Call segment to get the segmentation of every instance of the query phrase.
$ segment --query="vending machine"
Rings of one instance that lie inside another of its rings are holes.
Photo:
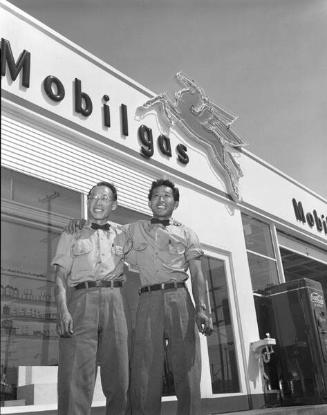
[[[267,307],[266,310],[270,317],[269,328],[271,337],[276,338],[277,345],[274,360],[275,366],[274,371],[277,379],[283,405],[327,403],[327,310],[323,291],[320,282],[303,278],[268,288],[265,293]]]

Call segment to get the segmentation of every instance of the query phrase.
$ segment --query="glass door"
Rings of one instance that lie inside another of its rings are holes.
[[[210,309],[213,321],[214,331],[212,335],[207,338],[208,351],[212,390],[213,394],[220,394],[240,392],[240,385],[237,348],[235,336],[235,318],[233,318],[233,313],[230,295],[231,289],[230,283],[228,279],[227,259],[207,255],[202,258],[202,266],[207,282]]]

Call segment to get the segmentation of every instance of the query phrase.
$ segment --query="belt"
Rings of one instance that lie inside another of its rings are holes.
[[[96,281],[88,281],[80,283],[73,287],[76,289],[86,289],[96,287],[104,287],[115,288],[124,286],[122,281],[112,280],[98,280]]]
[[[147,292],[155,291],[160,290],[175,289],[185,287],[185,282],[170,282],[168,283],[163,283],[146,286],[143,287],[139,289],[139,294],[141,294]]]

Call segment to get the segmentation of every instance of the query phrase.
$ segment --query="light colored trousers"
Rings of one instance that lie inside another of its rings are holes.
[[[72,295],[68,307],[73,319],[74,333],[71,338],[60,338],[59,345],[58,392],[58,415],[90,415],[91,407],[98,365],[100,366],[101,381],[104,394],[107,400],[106,415],[124,415],[126,410],[129,378],[128,333],[124,307],[120,288],[110,288],[104,287],[86,289],[72,290]]]
[[[168,338],[168,347],[167,351],[169,364],[173,373],[175,389],[178,401],[177,415],[201,415],[200,385],[201,371],[201,363],[198,328],[195,323],[195,311],[188,292],[185,287],[180,289],[154,291],[140,295],[136,321],[135,335],[133,346],[131,373],[131,398],[133,415],[160,415],[161,409],[161,399],[163,380],[164,356],[164,343]]]

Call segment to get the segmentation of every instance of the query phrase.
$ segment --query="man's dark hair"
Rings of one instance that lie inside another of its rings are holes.
[[[162,179],[158,179],[158,180],[152,182],[151,188],[150,188],[148,196],[148,199],[151,200],[154,189],[158,188],[156,187],[164,186],[169,187],[172,189],[173,193],[174,201],[179,201],[179,190],[175,185],[174,183],[169,180]]]
[[[102,182],[99,182],[91,188],[87,196],[89,198],[94,188],[99,186],[103,186],[108,187],[111,191],[113,196],[113,200],[116,201],[117,201],[117,190],[115,186],[112,183],[104,181],[100,181]]]

